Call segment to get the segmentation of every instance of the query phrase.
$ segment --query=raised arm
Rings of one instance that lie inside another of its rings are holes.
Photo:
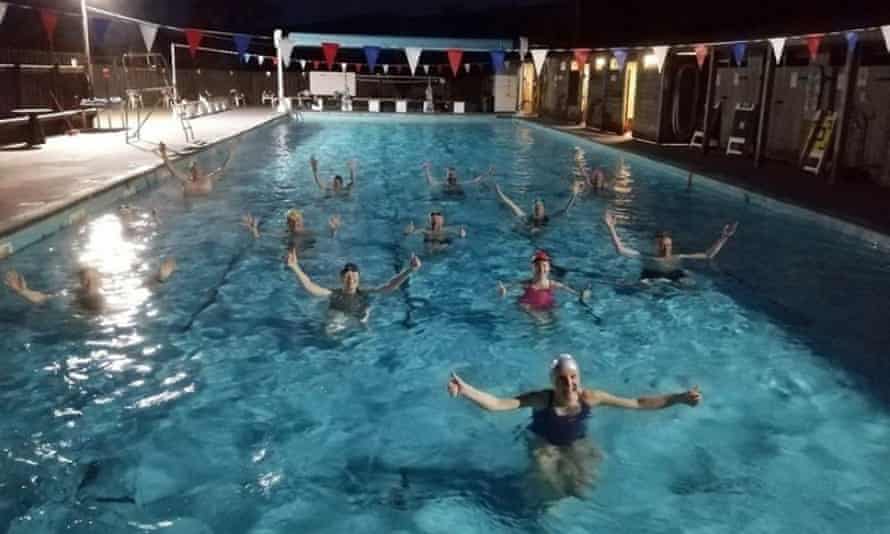
[[[382,286],[371,290],[372,292],[387,293],[391,293],[400,287],[403,283],[409,279],[411,274],[412,274],[421,268],[422,264],[420,260],[416,255],[412,254],[408,266]]]
[[[39,305],[43,304],[51,298],[51,295],[28,288],[25,278],[20,274],[13,270],[6,272],[5,283],[11,290],[30,303]]]
[[[354,184],[357,173],[357,163],[354,159],[349,161],[350,179],[349,183],[346,186],[347,189],[351,189]]]
[[[561,216],[567,214],[574,205],[581,190],[583,186],[577,183],[573,183],[572,188],[572,193],[565,207],[557,212],[553,213],[552,217],[556,217]]]
[[[312,171],[314,180],[317,185],[321,191],[325,191],[325,186],[321,183],[318,172],[318,160],[313,156],[310,157],[310,164]]]
[[[487,172],[478,176],[466,182],[470,184],[477,183],[489,178],[495,173],[495,168],[492,164],[489,168]]]
[[[578,297],[582,302],[586,302],[590,297],[591,292],[589,287],[581,290],[578,290],[566,284],[561,283],[551,279],[551,283],[555,288],[563,290],[569,293]]]
[[[172,164],[168,157],[165,143],[161,142],[159,145],[159,153],[166,167],[173,176],[180,180],[184,182],[192,182],[191,177],[187,174],[175,168]]]
[[[627,257],[639,257],[640,253],[636,250],[628,247],[623,244],[615,228],[615,219],[614,215],[607,211],[604,218],[605,223],[610,233],[612,242],[618,254]]]
[[[508,197],[504,194],[498,183],[495,186],[496,193],[503,204],[504,203],[511,210],[516,217],[523,218],[527,216],[525,212]]]
[[[429,186],[434,187],[439,184],[433,177],[431,173],[431,166],[430,162],[425,162],[422,166],[425,172],[426,179]]]
[[[319,285],[312,281],[308,275],[302,270],[299,264],[297,254],[295,249],[291,249],[287,257],[287,265],[295,274],[298,280],[305,290],[313,296],[320,298],[329,297],[332,291]]]
[[[215,170],[207,174],[207,177],[214,178],[222,173],[226,169],[232,158],[234,152],[237,146],[232,146],[229,150],[227,155],[221,166]]]
[[[696,386],[691,389],[681,393],[633,398],[625,398],[616,396],[604,391],[596,390],[589,390],[584,393],[591,406],[599,405],[638,410],[654,410],[663,409],[678,404],[685,404],[691,406],[695,406],[700,402],[702,397],[699,388]]]
[[[458,375],[452,373],[447,386],[449,393],[452,397],[465,397],[481,408],[488,411],[508,411],[526,407],[539,408],[546,407],[548,400],[547,392],[543,391],[526,393],[513,398],[500,398],[472,386],[463,381]]]
[[[691,259],[710,260],[716,257],[726,243],[734,234],[738,226],[737,221],[724,226],[721,236],[706,252],[693,254],[679,254],[677,256],[683,259]]]

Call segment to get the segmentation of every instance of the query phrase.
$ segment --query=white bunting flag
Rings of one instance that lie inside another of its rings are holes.
[[[464,66],[465,72],[470,73],[471,68],[471,64],[467,63],[465,63]]]
[[[306,59],[300,59],[299,62],[301,69],[305,71],[306,67],[307,61]]]
[[[147,52],[151,52],[158,30],[158,26],[144,23],[140,23],[139,27],[147,50]]]
[[[258,54],[257,59],[258,65],[261,66],[263,65],[265,58],[265,56],[259,55]]]
[[[383,64],[383,70],[384,74],[388,74],[389,66],[388,64]]]
[[[405,52],[409,65],[412,75],[413,75],[417,67],[422,50],[421,48],[413,47],[405,47]]]
[[[2,23],[3,22],[8,5],[4,2],[0,2],[0,23]]]
[[[249,63],[252,56],[248,53],[247,53],[245,54],[244,55],[244,61],[245,63]]]
[[[776,38],[770,38],[769,41],[771,44],[774,52],[776,63],[780,64],[786,40],[786,37],[778,37]]]
[[[342,73],[343,72],[346,72],[347,68],[347,63],[345,62],[341,62],[340,64]]]
[[[536,75],[540,75],[546,58],[548,53],[548,49],[537,49],[535,50],[531,50],[532,55],[536,73]]]
[[[520,37],[519,42],[520,40],[519,49],[519,54],[520,64],[524,61],[526,56],[528,52],[528,37]]]
[[[286,68],[290,66],[292,52],[294,47],[294,43],[286,38],[280,39],[279,47],[282,59]]]
[[[423,66],[425,73],[425,74],[429,74],[430,69],[430,65],[426,64],[427,65],[423,65]]]
[[[666,58],[669,50],[669,46],[663,45],[651,47],[653,48],[653,52],[656,58],[657,66],[659,72],[661,72]]]
[[[884,25],[880,27],[885,41],[885,45],[889,53],[890,51],[890,25]]]

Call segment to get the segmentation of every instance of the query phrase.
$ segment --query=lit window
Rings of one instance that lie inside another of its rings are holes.
[[[580,69],[579,68],[577,61],[573,60],[571,63],[571,70],[572,72],[576,72]]]
[[[602,56],[595,58],[595,70],[599,71],[603,70],[604,67],[605,69],[606,62],[606,58]]]
[[[613,70],[615,71],[619,70],[619,68],[618,63],[616,58],[612,57],[610,60],[609,65],[609,70]]]

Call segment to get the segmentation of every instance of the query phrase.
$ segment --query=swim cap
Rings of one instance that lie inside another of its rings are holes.
[[[579,371],[579,367],[576,361],[572,355],[568,353],[561,353],[554,358],[551,363],[551,374],[556,373],[559,369],[568,368],[576,370],[574,371]]]
[[[357,265],[353,263],[349,262],[351,263],[346,263],[341,271],[341,276],[343,276],[349,272],[354,272],[358,273],[359,269]]]
[[[296,209],[292,209],[287,212],[286,219],[289,220],[302,219],[303,215],[301,211]]]
[[[532,263],[536,263],[542,261],[546,261],[550,263],[551,259],[548,253],[544,250],[539,250],[535,252],[532,258]]]

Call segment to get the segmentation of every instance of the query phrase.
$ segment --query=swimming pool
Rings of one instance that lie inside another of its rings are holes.
[[[661,165],[509,120],[308,115],[304,123],[279,123],[246,136],[226,176],[210,199],[185,202],[173,183],[136,199],[134,205],[159,211],[159,223],[146,216],[124,229],[114,210],[21,252],[0,266],[18,269],[35,289],[73,288],[75,266],[86,262],[102,271],[112,311],[98,318],[71,316],[64,304],[30,308],[4,290],[0,305],[0,402],[0,530],[10,525],[11,532],[469,532],[563,531],[568,532],[874,532],[890,523],[890,420],[887,415],[890,282],[886,252],[805,219],[745,203],[713,187],[687,187],[683,176]],[[596,410],[588,431],[605,456],[590,499],[568,498],[543,509],[523,494],[529,460],[522,434],[528,413],[487,414],[444,393],[449,371],[499,395],[545,387],[550,356],[572,351],[582,364],[585,385],[629,395],[702,387],[702,406],[641,413]],[[332,285],[345,260],[359,263],[365,283],[384,282],[417,251],[425,266],[401,292],[376,302],[368,328],[327,336],[323,303],[309,298],[284,267],[284,214],[292,207],[303,209],[308,225],[321,228],[334,212],[345,222],[338,239],[323,237],[301,256],[302,267],[320,283]],[[464,201],[444,198],[427,187],[419,165],[428,159],[440,176],[452,164],[465,179],[496,164],[498,182],[525,208],[538,196],[553,210],[567,199],[568,178],[579,162],[627,170],[618,192],[579,202],[568,216],[534,239],[519,233],[490,190],[469,185]],[[614,254],[601,218],[606,207],[620,215],[619,231],[629,244],[646,249],[654,229],[671,228],[679,251],[705,249],[730,219],[741,227],[713,266],[693,265],[696,287],[659,294],[628,289],[640,266]],[[525,278],[534,249],[548,249],[573,285],[593,284],[592,311],[565,297],[554,321],[541,324],[496,295],[495,281]],[[469,236],[444,254],[429,255],[420,240],[401,236],[409,220],[421,225],[431,209],[442,209],[449,224],[466,225]],[[360,161],[357,188],[351,200],[323,199],[312,181],[307,159],[318,156],[324,176],[346,172],[346,158]],[[165,254],[177,257],[180,271],[161,289],[146,289],[142,281]],[[245,211],[263,219],[263,237],[254,243],[238,222]]]

